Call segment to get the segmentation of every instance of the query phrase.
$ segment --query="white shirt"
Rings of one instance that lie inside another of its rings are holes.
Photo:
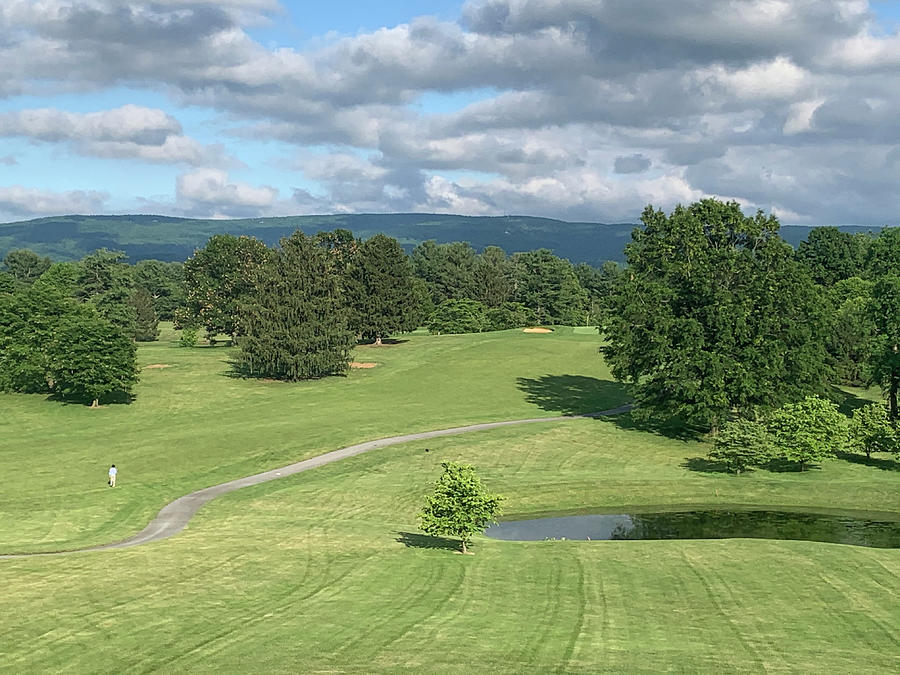
[[[117,474],[117,470],[114,466],[109,469],[109,473],[108,471],[110,477],[114,476]]]

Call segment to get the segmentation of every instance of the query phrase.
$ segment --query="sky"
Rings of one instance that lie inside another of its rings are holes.
[[[213,218],[333,213],[412,212],[543,216],[577,221],[634,222],[648,204],[667,210],[709,196],[738,201],[748,213],[760,208],[791,224],[900,224],[900,0],[427,0],[301,2],[297,0],[1,0],[0,19],[0,218],[2,222],[61,214],[144,213]]]

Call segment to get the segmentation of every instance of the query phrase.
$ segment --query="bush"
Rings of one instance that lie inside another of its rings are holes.
[[[714,443],[714,449],[707,455],[711,459],[725,463],[729,470],[738,473],[750,466],[759,466],[765,464],[771,459],[772,453],[771,439],[764,425],[742,419],[726,422]]]
[[[847,438],[847,428],[846,419],[838,410],[836,404],[816,396],[810,396],[797,403],[788,404],[773,413],[767,425],[772,436],[777,459],[798,463],[802,472],[808,463],[832,457],[845,445]]]
[[[522,327],[530,325],[535,322],[533,314],[524,304],[513,302],[505,302],[499,307],[486,310],[486,330],[496,331]]]
[[[183,328],[179,341],[179,345],[182,347],[191,348],[197,346],[199,339],[198,329],[195,327],[188,326]]]
[[[896,431],[891,424],[887,406],[881,403],[872,403],[854,411],[849,425],[848,446],[852,451],[865,454],[868,459],[872,452],[900,452],[900,440]]]
[[[428,321],[428,329],[433,334],[453,334],[482,332],[487,329],[487,319],[485,307],[478,301],[467,299],[456,300],[452,299],[443,302],[435,309]]]

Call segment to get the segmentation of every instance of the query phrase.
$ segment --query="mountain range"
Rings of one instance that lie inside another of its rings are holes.
[[[490,245],[499,246],[509,253],[544,248],[575,263],[584,262],[597,266],[608,260],[624,262],[624,248],[635,225],[631,223],[570,222],[529,216],[506,216],[492,217],[408,213],[404,214],[350,214],[276,217],[228,220],[214,219],[192,219],[152,215],[121,215],[99,216],[71,215],[0,224],[0,259],[10,250],[27,248],[56,261],[76,260],[99,247],[124,251],[132,262],[144,259],[184,261],[216,233],[253,236],[270,245],[300,228],[307,234],[344,227],[363,239],[380,232],[395,237],[408,252],[423,241],[432,239],[438,242],[466,241],[479,250]],[[782,226],[781,236],[794,246],[803,241],[814,226]],[[844,231],[863,232],[881,229],[862,226],[840,226]]]

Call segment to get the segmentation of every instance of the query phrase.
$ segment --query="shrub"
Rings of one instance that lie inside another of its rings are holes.
[[[725,463],[729,470],[739,473],[750,466],[758,466],[766,463],[771,459],[772,451],[772,441],[765,427],[761,424],[742,419],[738,419],[726,423],[716,438],[714,444],[714,449],[707,455],[711,459]]]
[[[443,302],[435,309],[428,321],[428,330],[434,334],[446,334],[475,333],[484,331],[487,327],[487,320],[485,308],[480,302],[468,299],[451,299]]]

